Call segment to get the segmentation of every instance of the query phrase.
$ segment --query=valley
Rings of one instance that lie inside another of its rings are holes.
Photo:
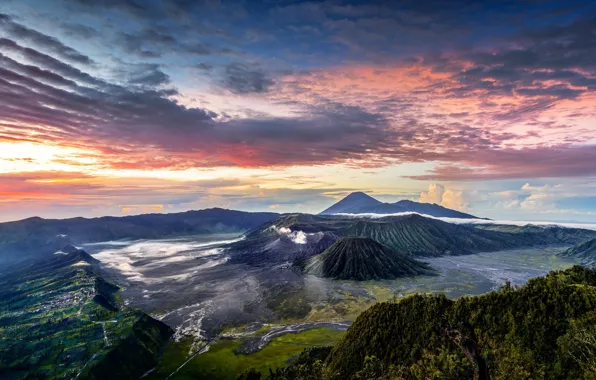
[[[402,298],[416,293],[444,294],[453,300],[465,295],[478,295],[499,289],[508,280],[514,285],[522,285],[532,278],[544,275],[550,271],[567,268],[579,261],[557,255],[568,246],[562,245],[423,259],[436,272],[431,275],[372,281],[340,281],[300,273],[288,263],[267,268],[229,262],[229,241],[242,241],[240,236],[227,234],[188,238],[115,242],[86,246],[85,250],[101,261],[106,271],[124,288],[121,293],[125,303],[131,307],[139,308],[175,329],[174,339],[167,347],[160,363],[148,378],[157,378],[183,366],[172,378],[211,378],[234,379],[236,374],[250,367],[257,367],[264,373],[294,356],[305,347],[332,344],[362,312],[378,302]],[[229,368],[223,363],[234,358],[240,361],[236,369],[213,378],[213,363],[222,363],[219,368]],[[275,351],[275,360],[265,359]]]
[[[437,295],[453,300],[495,292],[506,286],[521,286],[554,270],[562,270],[586,261],[596,230],[553,225],[501,224],[472,218],[468,223],[410,213],[380,216],[368,215],[253,214],[214,209],[168,216],[148,215],[133,219],[105,219],[93,235],[70,221],[24,221],[12,223],[4,231],[21,231],[22,236],[46,236],[36,259],[22,260],[2,269],[0,285],[3,289],[0,328],[13,335],[0,346],[14,360],[0,370],[17,379],[41,373],[51,378],[72,375],[93,378],[105,373],[115,361],[123,374],[151,379],[235,379],[238,374],[252,367],[263,373],[285,367],[306,348],[328,353],[324,347],[341,343],[352,325],[368,309],[382,302],[395,303],[415,295]],[[38,321],[50,321],[48,328],[58,328],[48,341],[26,343],[26,354],[18,360],[23,345],[18,340]],[[14,246],[30,247],[31,242],[14,239],[0,245],[9,256],[15,254]],[[45,344],[41,357],[34,352],[40,344]],[[50,368],[51,363],[64,364],[64,368]],[[10,289],[14,284],[20,287],[19,294]],[[138,361],[128,351],[143,355]],[[85,220],[95,226],[99,220]],[[118,227],[127,226],[129,235]]]

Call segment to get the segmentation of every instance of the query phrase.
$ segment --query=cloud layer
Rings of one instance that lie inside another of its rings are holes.
[[[460,182],[454,186],[431,185],[419,198],[459,210],[471,207],[464,191],[468,183],[497,180],[542,181],[596,177],[596,42],[596,9],[593,2],[528,1],[446,2],[403,1],[398,7],[384,1],[360,2],[344,1],[256,3],[229,1],[101,1],[58,0],[53,2],[27,0],[9,3],[0,15],[0,143],[25,153],[0,155],[0,175],[12,177],[2,185],[4,197],[52,201],[66,194],[57,188],[91,192],[96,202],[120,185],[133,195],[122,179],[127,172],[136,178],[152,178],[151,185],[167,187],[167,196],[158,196],[131,203],[125,194],[118,202],[125,210],[161,210],[164,204],[188,204],[200,194],[187,195],[189,202],[176,202],[177,186],[172,177],[192,183],[187,173],[233,170],[244,173],[235,191],[243,186],[281,188],[262,179],[256,184],[247,179],[253,170],[280,171],[301,167],[301,178],[294,178],[291,185],[306,191],[309,168],[339,167],[376,171],[401,165],[422,170],[405,170],[402,181],[422,181],[415,193],[434,182]],[[344,178],[319,188],[319,198],[329,189],[358,187]],[[50,171],[54,187],[42,186],[34,177]],[[284,200],[270,200],[264,207],[283,206]],[[201,190],[201,195],[213,191],[208,187]],[[311,182],[311,190],[321,185]]]

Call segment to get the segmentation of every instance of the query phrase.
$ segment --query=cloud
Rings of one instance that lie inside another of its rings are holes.
[[[424,203],[428,203],[441,204],[442,199],[445,192],[445,187],[439,184],[429,184],[429,190],[425,192],[421,192],[419,201]]]
[[[273,79],[268,76],[260,67],[252,67],[246,64],[235,62],[227,65],[224,70],[224,75],[222,79],[222,84],[228,89],[234,93],[239,94],[260,93],[267,92],[274,83]]]
[[[166,85],[170,83],[170,77],[162,71],[160,69],[159,65],[155,64],[145,64],[143,65],[137,65],[139,69],[129,74],[128,83],[135,85],[142,85],[152,87]]]
[[[592,163],[596,158],[596,145],[580,145],[576,146],[560,145],[531,148],[513,149],[496,149],[484,150],[475,154],[456,153],[443,155],[443,157],[437,156],[437,160],[450,161],[458,161],[470,166],[452,165],[438,166],[431,170],[430,174],[410,176],[410,178],[422,180],[467,181],[495,180],[503,179],[586,177],[596,175],[596,168]]]
[[[444,207],[459,210],[467,210],[468,204],[465,200],[463,191],[458,189],[448,188],[440,184],[429,184],[429,190],[420,193],[419,201],[425,203],[434,203]]]
[[[213,69],[214,67],[215,66],[205,63],[199,63],[192,66],[200,70],[204,70],[208,71]]]
[[[555,216],[564,220],[593,220],[594,213],[590,206],[595,193],[594,183],[590,180],[568,182],[564,184],[551,181],[546,183],[538,184],[528,182],[513,189],[495,192],[488,192],[483,196],[471,200],[475,207],[482,206],[490,209],[502,216],[507,215],[511,217],[541,219],[551,219]]]
[[[32,29],[30,29],[20,24],[13,21],[12,18],[7,15],[0,13],[0,29],[2,29],[12,37],[21,41],[25,41],[31,43],[37,47],[51,52],[66,60],[87,65],[93,65],[94,63],[92,59],[70,47],[65,45],[54,37],[48,36]]]
[[[564,10],[556,1],[516,3],[515,7],[492,1],[478,3],[466,1],[434,2],[405,1],[398,8],[387,2],[271,2],[258,9],[253,3],[174,1],[96,1],[69,0],[64,8],[33,10],[28,2],[13,3],[18,17],[0,15],[0,142],[29,142],[37,146],[75,147],[83,152],[49,160],[45,165],[96,173],[109,171],[150,172],[166,175],[191,169],[235,167],[272,169],[337,164],[353,168],[376,168],[399,164],[423,164],[424,172],[409,171],[408,179],[440,182],[518,179],[525,182],[539,178],[584,178],[596,175],[596,130],[592,127],[596,114],[596,78],[593,5],[576,3]],[[308,197],[319,200],[320,192],[272,193],[266,200],[256,195],[260,190],[251,189],[243,196],[235,191],[214,199],[222,204],[242,205],[247,198],[264,208],[277,204],[285,211],[289,205],[273,195],[310,205]],[[425,196],[455,208],[465,208],[471,192],[439,187]],[[169,204],[160,198],[137,201],[122,199],[120,205]],[[526,197],[498,199],[512,208],[519,206]],[[534,15],[539,24],[516,18],[521,12]],[[50,34],[39,32],[32,14],[46,21],[38,25]],[[61,22],[65,11],[77,24]],[[253,38],[250,44],[243,43],[248,29]],[[185,194],[181,202],[197,198]],[[19,168],[29,157],[19,157]],[[93,192],[97,183],[86,182]],[[36,167],[45,163],[37,161],[28,163]],[[265,18],[256,22],[256,11]]]

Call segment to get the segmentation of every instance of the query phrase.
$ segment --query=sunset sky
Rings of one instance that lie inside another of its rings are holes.
[[[0,222],[35,216],[56,218],[181,211],[211,207],[284,212],[296,211],[317,213],[351,191],[365,191],[386,202],[404,199],[437,203],[484,217],[523,220],[596,221],[596,1],[467,1],[352,1],[102,0],[0,0]]]

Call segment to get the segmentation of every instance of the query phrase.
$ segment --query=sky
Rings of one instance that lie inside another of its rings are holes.
[[[169,212],[216,207],[253,211],[300,212],[318,213],[352,191],[365,191],[383,201],[411,200],[436,203],[484,217],[513,220],[596,221],[596,4],[592,1],[513,0],[483,1],[459,0],[351,1],[143,0],[1,0],[0,5],[0,222],[35,216],[54,218]]]

